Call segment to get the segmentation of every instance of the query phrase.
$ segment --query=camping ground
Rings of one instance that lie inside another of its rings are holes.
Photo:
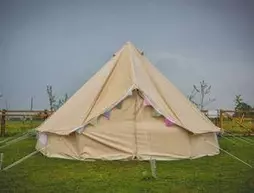
[[[84,192],[88,193],[93,192],[117,192],[121,193],[130,192],[162,193],[167,192],[246,192],[254,192],[254,169],[247,166],[221,151],[219,156],[208,157],[192,160],[157,162],[157,171],[158,179],[152,179],[150,172],[150,166],[149,162],[131,161],[105,161],[85,162],[44,157],[39,153],[8,170],[0,172],[0,192],[35,192],[39,193],[52,192]],[[244,137],[249,143],[243,141],[236,138],[228,137],[224,137],[219,139],[221,147],[254,167],[254,137]],[[35,150],[35,138],[31,137],[28,139],[18,142],[0,150],[4,155],[3,168]],[[21,126],[22,123],[15,122],[10,124],[13,131]],[[23,126],[24,130],[29,127]],[[15,133],[22,131],[18,130]]]

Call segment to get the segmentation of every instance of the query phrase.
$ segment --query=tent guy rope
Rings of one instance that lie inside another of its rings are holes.
[[[2,169],[2,171],[5,171],[13,167],[29,158],[38,153],[42,150],[48,147],[49,146],[46,146],[40,149],[38,149],[27,155],[13,163]]]
[[[5,171],[13,167],[27,159],[39,152],[38,150],[35,151],[22,158],[15,162],[4,168],[3,167],[3,171]]]
[[[250,167],[251,168],[253,168],[251,165],[245,162],[239,158],[235,156],[227,151],[213,144],[206,140],[203,140],[206,142],[216,148],[217,148],[226,153],[232,157],[236,159],[246,165]]]
[[[28,138],[30,133],[32,133],[30,131],[26,133],[17,138],[14,139],[6,142],[7,143],[2,146],[0,146],[0,149],[4,148],[10,145],[20,141]]]
[[[226,132],[228,135],[234,138],[244,142],[251,145],[254,145],[254,143],[252,141],[248,141],[248,140],[241,138],[243,137],[236,136]]]

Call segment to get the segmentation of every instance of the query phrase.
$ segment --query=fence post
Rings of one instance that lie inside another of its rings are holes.
[[[223,126],[223,111],[224,110],[220,109],[220,114],[219,127],[222,128]]]
[[[3,136],[1,137],[5,136],[6,122],[6,110],[4,109],[2,110],[1,123],[1,129],[0,136]]]
[[[48,112],[46,108],[44,111],[45,116],[44,114],[44,119],[45,121],[48,117]]]

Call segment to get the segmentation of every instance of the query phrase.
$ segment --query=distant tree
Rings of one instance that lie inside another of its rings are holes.
[[[48,85],[47,87],[47,91],[49,102],[51,112],[52,111],[54,111],[60,108],[68,99],[68,94],[66,93],[63,98],[61,98],[57,100],[57,98],[53,93],[53,91],[52,86]]]
[[[193,85],[193,89],[191,93],[188,97],[191,102],[197,106],[200,110],[204,110],[204,107],[211,103],[215,101],[214,97],[213,99],[209,98],[206,101],[206,97],[208,97],[211,92],[211,85],[209,85],[203,80],[202,79],[199,86]],[[196,99],[196,96],[199,95],[199,99]]]
[[[51,85],[47,85],[47,91],[49,102],[50,110],[53,111],[55,110],[55,106],[56,98],[54,94],[53,95],[53,90]]]
[[[243,99],[241,95],[236,95],[235,98],[234,103],[235,101],[235,110],[238,111],[248,111],[252,110],[252,109],[251,105],[250,105],[243,101]]]
[[[58,104],[56,105],[56,109],[59,109],[68,99],[68,95],[67,92],[63,98],[58,100]]]
[[[235,106],[235,111],[236,111],[234,115],[235,116],[241,116],[241,114],[243,114],[244,112],[245,116],[253,116],[254,114],[254,108],[250,105],[245,102],[244,101],[242,97],[242,95],[236,95],[234,100]],[[239,113],[242,112],[243,112],[243,113]]]

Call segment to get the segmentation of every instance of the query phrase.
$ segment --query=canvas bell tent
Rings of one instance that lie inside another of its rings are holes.
[[[84,160],[89,159],[118,160],[129,160],[133,159],[142,160],[147,160],[151,158],[159,160],[170,160],[196,158],[209,155],[210,156],[220,153],[216,133],[221,131],[202,113],[164,76],[150,63],[143,53],[138,50],[132,43],[128,42],[87,82],[58,110],[41,125],[36,129],[38,132],[38,138],[36,148],[45,155],[49,157]]]

